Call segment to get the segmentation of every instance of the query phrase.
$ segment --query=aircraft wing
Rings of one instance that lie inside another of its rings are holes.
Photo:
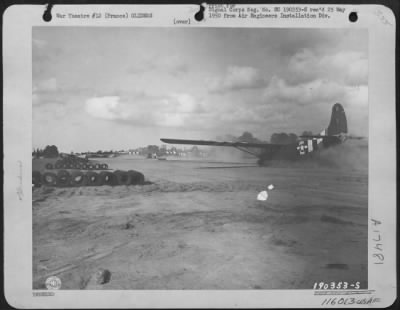
[[[227,146],[232,147],[251,148],[255,148],[275,150],[279,149],[285,146],[286,145],[280,144],[258,143],[236,142],[224,142],[208,140],[195,140],[177,139],[173,139],[161,138],[160,140],[165,143],[172,144],[182,144],[193,145],[216,146]]]

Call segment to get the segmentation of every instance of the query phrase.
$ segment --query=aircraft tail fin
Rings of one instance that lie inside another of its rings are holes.
[[[326,131],[326,135],[331,136],[341,134],[347,134],[348,130],[347,125],[347,121],[343,106],[341,104],[337,103],[333,105],[330,123]]]

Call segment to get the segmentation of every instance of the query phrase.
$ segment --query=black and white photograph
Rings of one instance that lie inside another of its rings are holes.
[[[390,9],[377,5],[225,5],[203,4],[199,5],[73,5],[11,6],[4,14],[3,54],[4,96],[4,281],[6,301],[15,308],[250,308],[389,307],[396,298],[396,176],[395,17]]]
[[[366,30],[330,29],[265,29],[215,28],[199,29],[145,28],[35,27],[32,34],[33,178],[33,289],[45,289],[48,276],[57,276],[65,289],[310,289],[323,283],[342,282],[344,287],[367,288],[368,142],[368,38]]]

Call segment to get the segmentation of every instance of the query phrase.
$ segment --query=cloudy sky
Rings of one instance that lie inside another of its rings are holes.
[[[352,134],[368,135],[368,39],[366,31],[345,29],[325,30],[294,29],[164,28],[36,27],[33,31],[33,148],[56,144],[62,152],[133,148],[150,144],[161,144],[160,137],[208,139],[227,134],[239,135],[244,131],[249,131],[262,140],[268,140],[273,132],[291,132],[299,134],[308,129],[317,133],[328,126],[332,104],[342,102],[347,115],[349,130]]]

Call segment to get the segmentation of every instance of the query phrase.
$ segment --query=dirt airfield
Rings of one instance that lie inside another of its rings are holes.
[[[345,281],[353,283],[359,281],[362,289],[367,287],[368,150],[349,143],[326,153],[323,157],[304,163],[278,163],[268,167],[258,167],[251,162],[241,163],[145,159],[135,156],[126,156],[101,160],[114,169],[141,171],[152,184],[133,186],[61,188],[42,187],[33,190],[33,289],[45,289],[45,279],[56,274],[62,281],[61,289],[104,289],[108,290],[143,289],[311,289],[315,282]],[[276,188],[269,190],[268,201],[257,201],[257,194],[270,184]],[[95,278],[95,273],[107,269],[111,276],[102,285]]]

